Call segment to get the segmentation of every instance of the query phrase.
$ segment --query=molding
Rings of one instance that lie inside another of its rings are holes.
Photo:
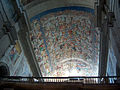
[[[25,6],[23,6],[24,10],[26,10],[26,11],[28,15],[28,17],[29,19],[34,16],[38,14],[39,13],[49,10],[55,8],[63,7],[72,6],[77,6],[86,7],[94,9],[94,4],[95,0],[58,0],[60,1],[56,0],[43,0],[45,1],[41,0],[34,0],[36,1],[32,2]]]

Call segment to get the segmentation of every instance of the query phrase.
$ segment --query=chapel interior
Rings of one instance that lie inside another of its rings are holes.
[[[32,89],[43,89],[47,90],[66,89],[73,89],[80,90],[78,89],[87,90],[101,90],[101,88],[106,90],[110,89],[112,90],[119,89],[120,79],[120,17],[120,0],[0,0],[0,86],[1,90],[12,89],[12,90],[23,89],[29,90]]]

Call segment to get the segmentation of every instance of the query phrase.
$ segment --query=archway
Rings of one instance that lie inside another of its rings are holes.
[[[7,66],[8,65],[2,62],[0,62],[0,76],[9,76],[10,74],[9,67]]]

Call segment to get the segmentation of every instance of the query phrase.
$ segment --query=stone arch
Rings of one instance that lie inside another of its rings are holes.
[[[9,76],[10,74],[9,68],[7,64],[2,62],[0,62],[0,76]]]

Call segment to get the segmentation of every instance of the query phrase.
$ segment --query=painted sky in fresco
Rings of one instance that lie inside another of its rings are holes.
[[[39,14],[30,19],[31,23],[32,31],[30,31],[30,38],[35,55],[43,76],[52,76],[56,77],[65,76],[97,76],[98,74],[98,68],[99,48],[99,31],[96,30],[94,26],[94,10],[92,9],[87,8],[83,7],[79,7],[73,6],[75,7],[64,7],[52,9]]]

